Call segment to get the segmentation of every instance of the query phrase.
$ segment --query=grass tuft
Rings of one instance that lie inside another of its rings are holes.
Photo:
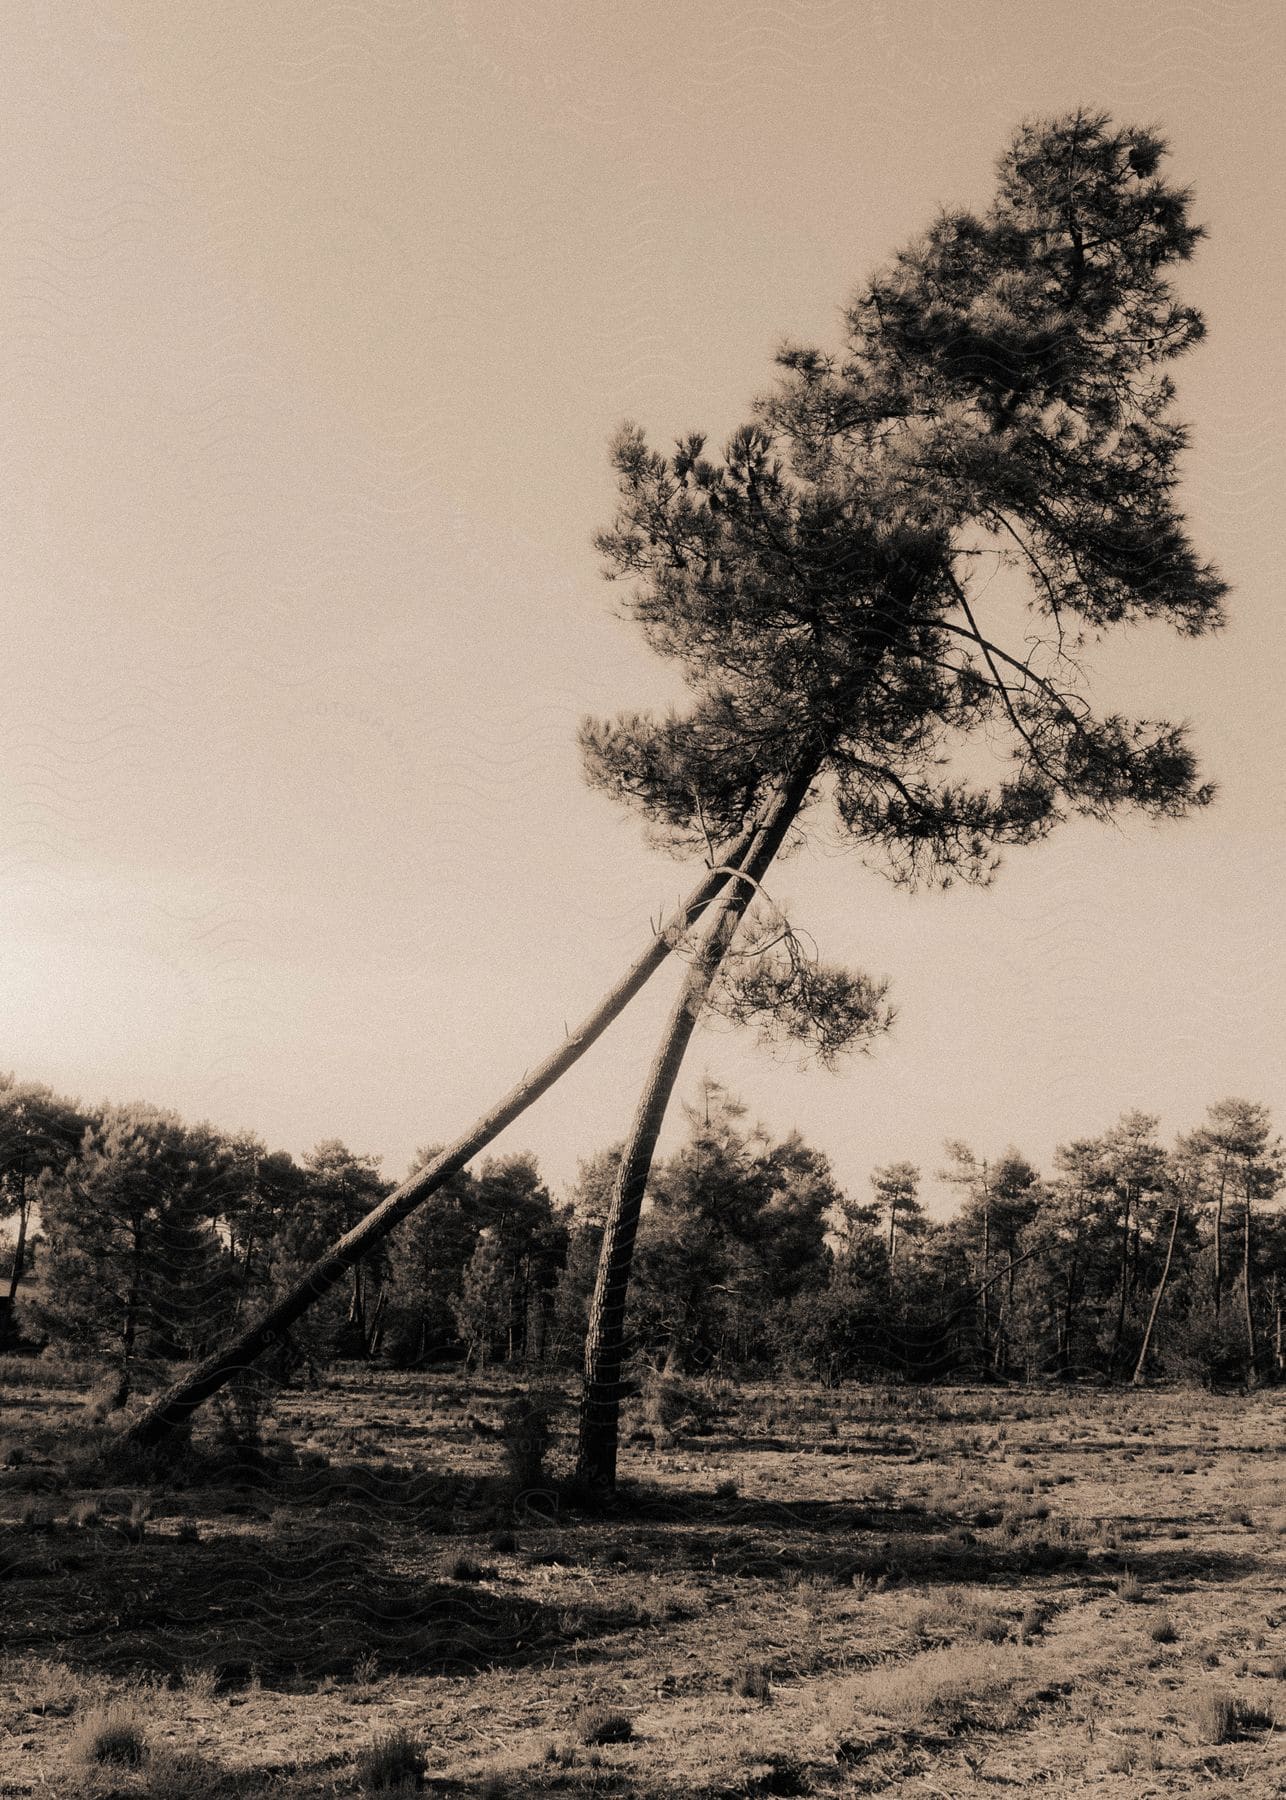
[[[758,1662],[748,1664],[739,1672],[734,1682],[734,1692],[741,1697],[754,1700],[762,1705],[770,1704],[772,1698],[770,1672],[766,1666]]]
[[[368,1747],[358,1755],[356,1768],[357,1780],[362,1791],[369,1794],[383,1794],[418,1790],[422,1787],[426,1759],[424,1749],[419,1740],[403,1727],[376,1736]]]
[[[71,1737],[69,1752],[72,1761],[83,1766],[108,1765],[120,1767],[140,1767],[147,1757],[147,1740],[141,1717],[132,1706],[119,1702],[97,1707],[87,1712],[79,1722]]]
[[[1236,1710],[1232,1698],[1225,1693],[1214,1690],[1206,1690],[1197,1697],[1193,1710],[1193,1721],[1199,1743],[1216,1745],[1228,1742],[1233,1736],[1236,1718]]]
[[[619,1744],[630,1741],[633,1735],[633,1725],[627,1714],[604,1707],[585,1707],[576,1715],[575,1724],[576,1735],[582,1744],[589,1745]]]

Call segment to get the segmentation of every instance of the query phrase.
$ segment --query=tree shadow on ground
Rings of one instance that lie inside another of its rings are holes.
[[[378,1790],[390,1797],[415,1792],[432,1800],[490,1800],[498,1793],[539,1797],[591,1795],[604,1800],[748,1800],[751,1796],[802,1795],[817,1792],[807,1766],[788,1757],[769,1758],[730,1787],[725,1779],[713,1785],[698,1783],[685,1771],[641,1773],[630,1766],[615,1769],[583,1753],[569,1761],[549,1760],[462,1775],[437,1775],[430,1764],[420,1786]],[[353,1760],[333,1754],[302,1762],[230,1767],[205,1754],[181,1753],[159,1756],[114,1780],[103,1777],[86,1791],[101,1800],[211,1800],[336,1800],[337,1795],[355,1793]]]
[[[1253,1553],[1194,1548],[1174,1549],[1151,1549],[1133,1545],[1095,1557],[1096,1567],[1119,1573],[1132,1572],[1145,1584],[1184,1590],[1201,1584],[1235,1582],[1267,1571],[1269,1564]]]
[[[679,1435],[675,1440],[675,1448],[702,1455],[781,1454],[833,1457],[901,1457],[914,1454],[923,1447],[912,1435],[822,1438],[801,1435],[793,1437],[776,1434],[727,1434],[714,1432],[706,1434]],[[654,1433],[641,1431],[631,1435],[630,1444],[647,1446],[656,1442]]]
[[[848,1502],[777,1501],[764,1497],[722,1499],[705,1493],[668,1489],[631,1492],[621,1496],[609,1515],[588,1515],[583,1522],[569,1520],[562,1549],[547,1554],[568,1561],[602,1559],[619,1568],[678,1575],[700,1571],[759,1580],[811,1579],[838,1586],[866,1582],[999,1583],[1086,1566],[1091,1550],[1062,1522],[1021,1529],[974,1529],[968,1520],[915,1505],[879,1507]]]
[[[639,1482],[623,1488],[603,1516],[612,1519],[674,1525],[711,1522],[715,1518],[721,1523],[742,1528],[763,1527],[819,1534],[896,1529],[904,1531],[940,1531],[956,1525],[960,1521],[933,1513],[915,1501],[886,1505],[859,1499],[819,1500],[780,1500],[768,1495],[721,1494],[710,1490]]]
[[[8,1653],[54,1657],[83,1672],[150,1673],[172,1681],[194,1671],[215,1669],[226,1687],[256,1676],[269,1686],[351,1674],[364,1665],[388,1673],[461,1673],[552,1656],[559,1648],[630,1623],[625,1614],[578,1605],[570,1617],[562,1607],[508,1592],[472,1564],[465,1579],[447,1579],[439,1569],[412,1572],[391,1565],[385,1521],[332,1520],[308,1528],[292,1523],[259,1531],[242,1527],[212,1532],[196,1543],[150,1532],[136,1542],[110,1525],[47,1530],[39,1538],[12,1530],[0,1536],[0,1568]]]

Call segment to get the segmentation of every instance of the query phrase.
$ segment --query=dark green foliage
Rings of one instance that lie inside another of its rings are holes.
[[[469,1211],[476,1223],[472,1250],[452,1306],[458,1331],[471,1364],[542,1356],[549,1331],[554,1286],[567,1252],[567,1226],[557,1214],[533,1156],[521,1154],[486,1161],[473,1187]]]
[[[1169,416],[1173,390],[1164,366],[1201,338],[1201,317],[1173,295],[1168,278],[1202,234],[1188,219],[1188,195],[1157,174],[1165,147],[1152,135],[1084,114],[1023,128],[1001,162],[996,200],[984,215],[948,212],[860,291],[850,307],[843,355],[793,348],[781,353],[782,383],[716,458],[693,436],[666,456],[629,426],[614,449],[622,508],[599,542],[611,575],[634,583],[630,607],[654,648],[681,661],[697,697],[687,715],[590,723],[582,735],[591,779],[638,807],[676,847],[727,839],[757,803],[807,756],[831,771],[840,823],[899,879],[987,878],[998,847],[1043,836],[1068,810],[1104,816],[1122,803],[1171,814],[1208,799],[1179,728],[1092,712],[1070,653],[1084,633],[1157,616],[1192,634],[1219,623],[1224,583],[1192,550],[1172,496],[1186,430]],[[981,588],[999,565],[1023,580],[1028,606],[1025,634],[1006,644],[988,627]],[[981,726],[1007,743],[1010,768],[980,783],[960,751]]]
[[[689,1362],[701,1367],[718,1357],[740,1364],[768,1358],[778,1350],[790,1302],[803,1289],[821,1284],[826,1263],[825,1234],[829,1215],[840,1199],[826,1159],[794,1134],[775,1145],[761,1130],[744,1125],[744,1108],[715,1083],[706,1082],[701,1102],[688,1109],[690,1138],[675,1156],[655,1171],[650,1190],[652,1205],[640,1226],[635,1330],[638,1342],[675,1369]]]
[[[31,1253],[29,1234],[33,1205],[41,1182],[51,1180],[73,1157],[88,1122],[76,1107],[40,1084],[18,1083],[12,1074],[0,1074],[0,1222],[14,1222],[14,1239],[8,1278],[0,1292],[0,1349],[20,1337],[16,1308],[19,1283],[28,1271]]]
[[[955,1376],[1130,1375],[1153,1313],[1147,1375],[1212,1381],[1281,1378],[1286,1292],[1286,1219],[1272,1202],[1282,1180],[1282,1153],[1265,1106],[1226,1098],[1167,1152],[1147,1114],[1128,1113],[1105,1133],[1061,1146],[1047,1181],[1014,1149],[987,1160],[952,1142],[946,1176],[963,1195],[957,1215],[944,1223],[916,1213],[914,1170],[895,1164],[874,1172],[875,1199],[852,1200],[837,1189],[825,1159],[794,1134],[776,1143],[746,1122],[739,1105],[713,1083],[689,1116],[690,1138],[652,1178],[653,1204],[641,1222],[634,1319],[637,1341],[660,1366],[641,1376],[643,1422],[655,1442],[717,1429],[704,1393],[676,1370],[797,1367],[826,1381],[888,1375],[926,1382]],[[308,1173],[284,1157],[252,1152],[279,1190],[256,1215],[246,1199],[253,1139],[224,1139],[143,1107],[103,1109],[60,1176],[46,1175],[49,1274],[39,1323],[52,1339],[44,1358],[12,1357],[4,1379],[94,1385],[90,1409],[100,1424],[114,1415],[134,1384],[235,1318],[248,1264],[276,1268],[290,1255],[290,1209],[308,1203]],[[499,1239],[512,1253],[497,1288],[491,1356],[529,1358],[575,1356],[584,1337],[586,1299],[618,1153],[609,1150],[587,1159],[570,1207],[554,1208],[529,1158],[513,1159],[490,1190],[502,1203],[481,1210],[473,1178],[464,1177],[425,1208],[421,1263],[399,1235],[372,1291],[385,1317],[417,1333],[425,1317],[449,1318],[445,1296],[462,1294],[478,1245]],[[212,1421],[219,1453],[255,1458],[284,1365],[249,1368],[219,1399]],[[499,1433],[511,1480],[523,1488],[543,1486],[553,1402],[539,1390],[516,1398]],[[349,1336],[350,1291],[322,1331],[303,1341],[315,1357],[331,1356]],[[163,1277],[142,1258],[136,1295],[126,1283],[135,1220],[141,1246],[164,1245]],[[1176,1200],[1180,1208],[1168,1276],[1165,1262]],[[384,1339],[387,1360],[404,1361],[406,1347]],[[72,1349],[89,1360],[65,1370],[59,1359]],[[54,1098],[56,1116],[77,1116]]]
[[[390,1288],[382,1347],[391,1361],[400,1366],[418,1365],[458,1343],[456,1307],[461,1295],[464,1271],[475,1248],[480,1228],[475,1180],[463,1171],[452,1178],[392,1234],[388,1252]],[[437,1149],[428,1147],[418,1153],[413,1169],[431,1163]]]
[[[189,1128],[174,1114],[138,1105],[104,1107],[88,1126],[77,1154],[61,1169],[43,1176],[38,1199],[49,1244],[50,1278],[40,1315],[42,1326],[75,1351],[99,1354],[118,1375],[114,1404],[124,1404],[139,1373],[162,1359],[198,1354],[214,1332],[229,1300],[229,1266],[213,1227],[229,1162],[223,1145],[209,1127]]]

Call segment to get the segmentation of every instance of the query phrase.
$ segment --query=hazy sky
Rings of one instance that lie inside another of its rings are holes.
[[[686,1072],[726,1079],[771,1129],[799,1126],[856,1191],[873,1164],[905,1156],[936,1169],[946,1135],[993,1154],[1013,1138],[1037,1160],[1134,1106],[1159,1113],[1167,1136],[1230,1092],[1285,1110],[1281,897],[1286,869],[1280,530],[1283,388],[1283,10],[1277,0],[1068,5],[1062,0],[779,0],[774,4],[591,0],[7,0],[1,77],[4,702],[0,708],[0,1065],[85,1099],[144,1097],[296,1150],[337,1135],[400,1175],[415,1145],[455,1135],[592,1004],[693,874],[644,848],[639,824],[582,786],[573,742],[581,713],[648,705],[674,689],[601,584],[589,538],[613,510],[606,440],[627,415],[661,439],[701,427],[719,441],[765,384],[781,337],[839,343],[839,307],[864,275],[948,203],[986,204],[996,157],[1020,117],[1085,104],[1165,128],[1211,235],[1182,284],[1209,317],[1210,341],[1175,370],[1195,438],[1184,493],[1196,538],[1234,584],[1231,628],[1215,641],[1107,640],[1089,658],[1116,702],[1189,719],[1220,803],[1179,826],[1074,827],[1011,859],[991,890],[907,897],[825,840],[776,871],[774,886],[828,957],[889,975],[901,1014],[893,1037],[837,1075],[801,1070],[720,1029],[697,1039]],[[554,1182],[622,1133],[677,971],[669,970],[563,1084],[498,1144],[534,1148]]]

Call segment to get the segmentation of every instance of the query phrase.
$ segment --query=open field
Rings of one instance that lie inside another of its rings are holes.
[[[0,1794],[223,1800],[399,1792],[379,1778],[415,1768],[394,1741],[380,1764],[372,1742],[400,1731],[424,1749],[424,1792],[443,1795],[993,1795],[1028,1783],[1051,1795],[1286,1794],[1286,1610],[1286,1494],[1282,1494],[1283,1400],[1191,1392],[765,1387],[714,1388],[702,1429],[661,1450],[635,1437],[619,1507],[609,1518],[578,1515],[539,1493],[516,1495],[494,1427],[513,1383],[346,1370],[321,1389],[282,1395],[258,1465],[202,1441],[171,1471],[105,1466],[73,1369],[9,1362],[0,1474]],[[570,1404],[550,1464],[566,1467]]]

